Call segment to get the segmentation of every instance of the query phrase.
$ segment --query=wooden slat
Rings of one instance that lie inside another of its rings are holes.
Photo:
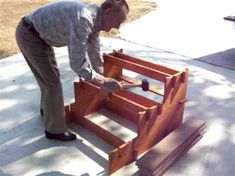
[[[139,172],[138,170],[138,175],[141,176],[162,176],[170,167],[179,157],[180,159],[180,155],[182,155],[192,148],[202,137],[200,134],[196,134],[194,138],[192,139],[188,145],[185,145],[177,151],[179,152],[174,154],[176,155],[172,155],[172,157],[168,158],[168,160],[162,163],[164,164],[158,166],[160,167],[158,168],[152,173],[151,171],[144,168],[140,168]]]
[[[155,171],[153,174],[155,176],[160,176],[164,174],[177,159],[178,159],[195,145],[202,137],[202,135],[198,134],[196,134],[192,139],[188,141],[189,142],[185,144],[176,152],[178,153],[176,153],[167,159],[167,161],[165,161],[163,165],[156,170]]]
[[[138,120],[139,114],[140,113],[144,113],[147,109],[146,107],[141,104],[138,103],[138,102],[127,99],[129,98],[125,96],[121,96],[117,93],[115,93],[111,94],[109,101],[107,98],[104,102],[105,106],[117,113],[130,120],[134,122],[138,123],[139,119]]]
[[[145,61],[142,59],[127,55],[117,51],[113,53],[113,56],[120,58],[124,60],[126,60],[137,64],[142,65],[148,68],[155,69],[153,70],[158,70],[168,74],[173,75],[179,71],[174,70],[165,66],[160,65],[146,61]]]
[[[105,108],[102,108],[95,112],[86,116],[85,117],[85,118],[99,126],[101,126],[103,129],[116,136],[125,142],[131,141],[131,140],[137,136],[137,125],[134,123],[130,121],[123,118],[117,114],[112,112]]]
[[[91,83],[85,82],[74,83],[75,95],[75,105],[73,105],[76,109],[77,115],[78,113],[80,117],[82,117],[86,115],[96,111],[97,110],[103,105],[104,99],[105,99],[103,94],[101,92],[100,88],[97,86]]]
[[[120,81],[121,80],[126,81],[126,82],[134,84],[141,84],[141,81],[135,79],[127,76],[126,75],[122,75],[118,77]],[[162,96],[164,95],[164,89],[162,89],[158,87],[153,85],[149,85],[149,91],[150,91],[159,95]]]
[[[131,100],[128,95],[129,94],[123,92],[128,92],[126,91],[118,91],[118,92],[111,94],[110,99],[109,101],[114,102],[117,104],[119,104],[123,107],[125,108],[129,108],[129,110],[134,112],[137,113],[143,111],[145,111],[148,107],[147,108],[144,104],[140,103],[142,99],[141,100],[141,96],[137,96],[136,94],[135,99],[136,101]],[[124,94],[124,96],[122,95]]]
[[[125,91],[126,90],[122,91],[119,91],[114,94],[117,95],[121,97],[125,97],[128,101],[135,102],[137,104],[138,104],[146,109],[155,106],[161,107],[161,104],[152,100],[148,99],[144,97],[129,91]]]
[[[122,68],[119,67],[110,63],[104,62],[104,76],[107,77],[115,78],[122,74]]]
[[[84,117],[80,117],[78,118],[77,116],[76,121],[76,122],[88,130],[96,134],[106,141],[107,142],[116,147],[118,147],[125,143],[125,141],[124,141],[118,137],[114,135],[108,131],[104,129],[100,126],[95,123],[94,123],[88,119]],[[76,115],[76,112],[73,113]]]
[[[120,104],[115,102],[109,101],[105,101],[104,104],[105,107],[110,110],[118,114],[124,118],[129,120],[135,123],[138,123],[139,121],[139,119],[142,113],[145,113],[145,111],[137,111],[132,109],[137,109],[135,108],[128,108],[131,106],[123,106],[123,103]]]
[[[109,55],[104,55],[103,58],[104,58],[104,62],[110,63],[117,66],[128,70],[133,71],[140,74],[147,76],[160,81],[164,82],[166,77],[171,77],[172,75],[156,70],[149,68],[145,66],[130,62],[130,61],[123,60],[119,58]]]
[[[116,149],[109,154],[109,174],[111,174],[113,173],[128,163],[133,162],[135,160],[135,156],[134,154],[132,142],[129,142],[124,144],[117,149]]]
[[[179,127],[157,144],[149,151],[136,162],[137,166],[141,169],[147,170],[150,173],[155,173],[156,170],[164,165],[167,160],[175,159],[183,154],[184,150],[180,149],[183,148],[188,148],[203,132],[205,128],[205,122],[201,120],[195,118],[191,118],[186,122]],[[173,163],[172,160],[171,163]]]
[[[185,153],[197,142],[201,139],[203,134],[204,134],[206,126],[205,123],[199,127],[193,132],[192,133],[190,137],[189,137],[180,144],[179,143],[178,147],[174,146],[175,148],[175,150],[166,157],[162,163],[162,164],[159,165],[154,172],[154,173],[158,173],[157,175],[162,173],[164,169],[165,172],[168,167],[169,169],[169,166],[174,163],[176,159],[180,157]]]

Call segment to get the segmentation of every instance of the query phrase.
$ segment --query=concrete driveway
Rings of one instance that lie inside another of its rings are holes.
[[[154,11],[145,16],[144,16],[133,22],[128,24],[121,28],[121,38],[137,43],[172,52],[192,58],[195,58],[222,51],[235,47],[235,30],[232,23],[223,19],[226,16],[231,15],[235,15],[235,0],[156,0],[150,0],[158,4],[156,11]]]

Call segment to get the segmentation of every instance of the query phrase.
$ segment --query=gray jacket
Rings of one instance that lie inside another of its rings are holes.
[[[99,33],[98,29],[100,25],[101,21],[99,13],[99,7],[96,5],[91,5],[80,2],[72,1],[59,1],[57,2],[51,3],[44,6],[27,15],[28,20],[29,20],[33,23],[35,28],[38,32],[41,38],[51,46],[55,46],[57,47],[64,46],[68,46],[69,59],[71,68],[80,76],[86,80],[92,80],[97,72],[102,73],[102,67],[103,61],[100,52],[100,48]]]

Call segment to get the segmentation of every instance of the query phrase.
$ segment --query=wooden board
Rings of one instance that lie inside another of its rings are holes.
[[[85,116],[85,118],[99,126],[101,126],[103,129],[116,136],[125,142],[129,142],[130,141],[137,136],[137,125],[133,123],[130,121],[126,120],[118,115],[104,108],[101,108],[95,112]]]
[[[161,141],[152,148],[137,161],[136,164],[138,166],[142,173],[146,175],[160,175],[164,173],[173,163],[195,144],[201,137],[204,132],[205,126],[205,122],[199,119],[195,118],[192,118],[183,124],[178,128],[172,132]]]
[[[171,75],[167,73],[160,71],[156,70],[152,68],[147,67],[140,64],[136,64],[135,62],[132,62],[120,59],[120,58],[109,55],[110,56],[104,55],[104,58],[105,62],[109,63],[116,66],[117,67],[124,69],[126,69],[149,77],[164,82],[166,76],[167,77],[171,77]]]

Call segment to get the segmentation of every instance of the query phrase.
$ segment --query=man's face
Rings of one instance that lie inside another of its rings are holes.
[[[127,18],[128,11],[127,8],[124,6],[123,6],[121,11],[114,10],[110,9],[107,9],[105,12],[104,10],[102,24],[101,30],[103,30],[107,32],[108,32],[113,28],[119,29],[119,28],[122,22],[123,23]]]

